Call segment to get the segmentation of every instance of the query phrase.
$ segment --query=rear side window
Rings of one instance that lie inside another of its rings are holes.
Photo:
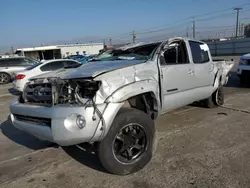
[[[12,58],[14,59],[7,59],[1,60],[1,64],[3,64],[5,66],[20,66],[25,65],[24,59],[22,58],[14,58],[16,59]]]
[[[40,69],[42,72],[47,71],[51,71],[51,63],[47,63],[49,64],[46,64],[40,67]]]
[[[63,68],[64,68],[63,61],[58,61],[54,62],[48,63],[47,64],[40,67],[41,71],[52,71],[57,70]]]
[[[24,64],[33,65],[37,64],[38,62],[35,61],[30,59],[25,58],[24,60]]]
[[[37,63],[33,65],[25,69],[27,70],[31,70],[42,64],[43,63]]]
[[[7,61],[4,59],[0,59],[0,67],[6,67],[7,63],[6,65]]]
[[[9,59],[5,58],[7,59],[1,59],[0,62],[0,66],[30,66],[35,64],[38,62],[25,58],[7,58]]]
[[[51,63],[51,67],[52,71],[57,70],[63,68],[64,68],[64,64],[63,61],[56,61],[58,62],[53,62]]]
[[[191,49],[193,60],[194,63],[197,64],[209,62],[209,57],[208,50],[209,50],[207,45],[202,43],[191,41],[189,41],[189,44]]]
[[[81,64],[73,61],[64,61],[64,65],[67,66],[65,67],[78,65]]]

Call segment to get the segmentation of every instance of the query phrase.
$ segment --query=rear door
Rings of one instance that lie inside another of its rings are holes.
[[[214,68],[214,64],[212,63],[211,56],[209,52],[209,48],[208,48],[207,44],[195,41],[190,40],[189,43],[190,48],[192,56],[192,61],[194,65],[195,76],[196,78],[194,82],[196,87],[199,91],[198,92],[202,95],[198,98],[206,98],[210,96],[211,95],[210,91],[213,84],[214,78],[214,71],[213,73]],[[202,91],[207,91],[207,92],[202,93],[204,92]]]

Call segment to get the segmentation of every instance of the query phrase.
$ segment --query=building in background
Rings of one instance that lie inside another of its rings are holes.
[[[0,54],[0,58],[4,58],[17,57],[19,55],[15,54],[12,54],[7,53],[3,54]]]
[[[98,54],[100,50],[102,50],[104,47],[103,43],[90,43],[86,44],[68,44],[64,45],[46,46],[34,47],[17,49],[15,53],[19,55],[20,56],[25,56],[34,59],[44,60],[53,59],[57,59],[64,58],[70,55],[85,55]]]

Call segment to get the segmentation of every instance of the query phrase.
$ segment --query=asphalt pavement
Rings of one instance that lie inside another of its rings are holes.
[[[8,103],[16,96],[12,94],[11,85],[0,86],[0,119],[1,123],[0,142],[0,187],[12,188],[55,187],[65,188],[72,187],[104,188],[108,187],[113,188],[136,188],[191,187],[211,187],[246,188],[250,186],[250,164],[249,160],[250,156],[250,129],[249,125],[250,119],[250,88],[239,86],[239,82],[237,77],[234,72],[228,84],[225,88],[226,96],[226,101],[223,107],[212,109],[203,108],[198,106],[188,106],[159,117],[156,123],[158,131],[158,146],[154,157],[150,163],[141,171],[131,175],[125,176],[118,176],[107,173],[100,164],[97,157],[90,151],[82,151],[74,147],[68,147],[64,148],[53,146],[46,142],[43,142],[13,127],[9,120],[9,114]]]

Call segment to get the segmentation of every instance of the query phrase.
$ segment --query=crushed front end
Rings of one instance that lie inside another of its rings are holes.
[[[93,142],[102,139],[106,129],[105,120],[105,116],[107,121],[112,119],[114,114],[118,111],[122,104],[118,103],[117,104],[109,103],[96,103],[96,93],[99,89],[101,85],[101,81],[95,81],[91,79],[68,79],[64,80],[59,78],[41,78],[32,80],[26,85],[22,96],[15,100],[10,104],[11,118],[13,125],[17,128],[35,136],[41,139],[56,143],[63,146],[79,144],[85,142]]]

